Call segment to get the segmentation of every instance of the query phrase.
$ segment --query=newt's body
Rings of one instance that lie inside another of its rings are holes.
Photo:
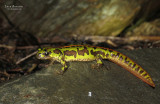
[[[153,87],[155,87],[155,85],[150,76],[144,69],[131,60],[131,59],[124,55],[118,52],[107,48],[91,46],[77,45],[69,45],[71,46],[67,46],[56,48],[47,48],[39,49],[38,53],[37,54],[37,58],[40,59],[48,59],[52,61],[52,62],[57,61],[61,63],[63,67],[62,68],[62,72],[64,72],[68,67],[66,64],[66,62],[73,61],[91,61],[96,60],[97,62],[97,66],[103,65],[102,64],[102,59],[107,59],[121,66],[148,84]]]

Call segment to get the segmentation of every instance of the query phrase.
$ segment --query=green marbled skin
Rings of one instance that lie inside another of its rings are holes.
[[[62,68],[61,73],[63,73],[68,67],[66,64],[66,62],[73,61],[91,61],[96,60],[97,62],[97,67],[101,66],[103,64],[101,60],[103,59],[107,59],[119,65],[130,72],[134,75],[136,76],[148,84],[153,87],[155,87],[155,85],[150,76],[145,70],[129,58],[126,56],[118,52],[108,48],[98,47],[94,46],[76,45],[69,45],[71,46],[67,46],[56,48],[46,48],[38,49],[37,56],[38,59],[47,60],[47,59],[52,61],[52,63],[55,61],[57,61],[61,63],[63,67]]]

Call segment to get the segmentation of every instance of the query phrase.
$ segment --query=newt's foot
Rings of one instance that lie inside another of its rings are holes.
[[[100,69],[102,66],[102,64],[92,64],[91,67],[93,69],[100,70]]]
[[[56,70],[56,73],[60,75],[63,75],[66,70],[67,70],[67,66],[65,66],[60,69],[62,70]]]
[[[61,75],[65,74],[64,73],[64,71],[62,70],[56,70],[56,74]]]

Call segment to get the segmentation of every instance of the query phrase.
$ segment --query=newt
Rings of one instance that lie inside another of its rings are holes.
[[[103,63],[102,64],[102,59],[106,59],[115,63],[122,67],[140,79],[149,85],[153,87],[155,87],[155,85],[151,77],[150,76],[144,69],[129,58],[121,53],[108,48],[92,46],[80,45],[69,45],[71,46],[66,46],[55,48],[46,48],[38,49],[37,56],[38,59],[47,60],[51,60],[51,64],[52,63],[55,61],[57,61],[61,63],[62,64],[61,73],[62,74],[66,71],[68,67],[66,63],[66,62],[73,61],[93,61],[95,60],[97,62],[95,66],[96,67],[100,67]]]

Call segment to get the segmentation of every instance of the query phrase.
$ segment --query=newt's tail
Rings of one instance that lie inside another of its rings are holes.
[[[119,65],[130,72],[134,75],[139,78],[146,83],[153,87],[155,87],[155,85],[152,79],[148,73],[141,67],[129,58],[126,56],[120,53],[113,50],[109,49],[109,52],[108,59],[113,62]]]

